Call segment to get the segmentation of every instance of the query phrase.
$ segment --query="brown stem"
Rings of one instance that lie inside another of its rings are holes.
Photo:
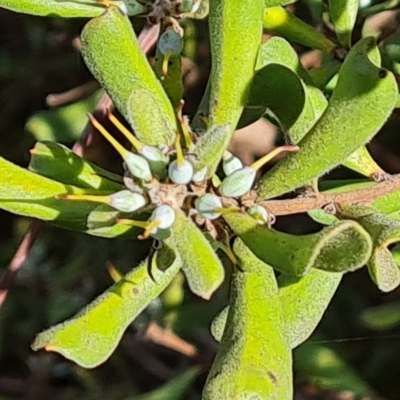
[[[346,204],[358,204],[368,206],[375,200],[380,197],[390,194],[395,191],[400,189],[400,173],[392,176],[388,179],[378,183],[372,187],[359,189],[338,193],[318,193],[310,196],[284,200],[268,200],[257,203],[264,207],[273,215],[278,216],[302,213],[315,209],[319,209],[326,205],[333,203]]]
[[[17,275],[22,266],[26,260],[29,254],[29,252],[36,240],[39,236],[44,222],[38,220],[34,220],[30,226],[29,230],[25,235],[18,249],[12,259],[10,263],[7,267],[3,273],[0,278],[0,308],[5,300],[11,287],[13,286]]]

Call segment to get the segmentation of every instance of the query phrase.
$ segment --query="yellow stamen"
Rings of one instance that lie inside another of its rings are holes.
[[[89,118],[92,124],[109,142],[121,156],[124,160],[127,158],[130,152],[124,148],[121,144],[117,142],[117,140],[113,138],[111,134],[97,121],[95,117],[89,114]]]
[[[110,196],[94,195],[76,195],[70,194],[68,195],[60,195],[56,196],[56,198],[61,199],[63,199],[71,201],[84,201],[89,202],[102,203],[109,204],[110,202]]]
[[[116,222],[119,224],[130,226],[134,226],[139,227],[145,229],[149,226],[149,222],[147,221],[142,221],[127,219],[118,219],[117,217]]]
[[[115,283],[119,282],[123,279],[123,275],[109,262],[107,264],[107,269],[110,276]]]
[[[299,147],[297,146],[289,145],[285,145],[276,148],[255,162],[250,166],[255,170],[257,170],[260,168],[279,154],[283,152],[291,152],[298,151]]]
[[[183,165],[184,161],[185,161],[184,158],[182,147],[180,142],[181,140],[181,135],[178,133],[177,132],[175,143],[175,147],[177,155],[177,165],[179,166]]]
[[[171,52],[167,52],[164,56],[161,70],[162,76],[163,77],[165,78],[166,77],[168,73],[169,61],[171,57]]]
[[[184,104],[184,100],[181,100],[179,105],[177,109],[177,117],[181,127],[181,130],[183,134],[187,149],[193,148],[194,144],[190,135],[188,127],[183,117],[182,113]]]
[[[108,114],[109,121],[110,120],[113,124],[125,137],[132,145],[138,152],[144,147],[144,144],[139,141],[119,120],[110,112]]]
[[[144,239],[148,238],[151,234],[152,231],[159,226],[161,222],[158,218],[155,219],[149,223],[145,230],[145,231],[142,235],[142,236]]]

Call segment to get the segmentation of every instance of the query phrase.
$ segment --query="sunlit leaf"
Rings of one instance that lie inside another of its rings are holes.
[[[173,143],[177,126],[174,111],[166,94],[141,49],[128,17],[123,15],[117,7],[111,7],[103,15],[88,22],[83,30],[81,37],[82,41],[82,53],[87,65],[95,77],[110,95],[118,109],[131,124],[138,138],[149,145],[169,144]]]
[[[32,345],[33,350],[43,349],[56,352],[86,368],[93,368],[99,365],[109,358],[116,348],[124,332],[134,319],[143,311],[146,306],[164,290],[179,270],[182,264],[178,257],[173,262],[173,257],[168,251],[162,251],[152,267],[153,280],[149,274],[147,260],[141,263],[104,293],[87,306],[73,318],[55,326],[39,334]]]
[[[203,400],[216,399],[222,393],[228,399],[253,398],[265,399],[269,398],[286,399],[292,398],[291,371],[291,351],[284,335],[284,320],[277,294],[277,287],[273,270],[255,257],[240,239],[236,239],[233,249],[238,259],[241,270],[236,270],[232,276],[230,306],[227,319],[227,325],[221,340],[220,349],[215,359],[207,380],[203,393]]]
[[[289,154],[273,168],[264,175],[260,182],[258,193],[260,198],[272,198],[295,189],[320,176],[340,163],[374,136],[387,120],[395,105],[398,95],[397,85],[393,76],[390,72],[381,69],[371,62],[368,56],[369,51],[376,54],[376,45],[373,38],[367,38],[362,40],[353,47],[341,68],[339,80],[331,98],[327,110],[308,134],[299,143],[300,151]],[[360,119],[358,114],[362,111],[364,118]]]

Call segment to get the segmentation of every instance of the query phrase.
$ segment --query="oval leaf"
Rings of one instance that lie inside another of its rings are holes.
[[[171,246],[182,259],[183,263],[182,269],[186,276],[189,286],[193,293],[203,298],[208,300],[214,292],[222,283],[225,275],[223,266],[210,244],[200,230],[179,210],[175,210],[176,215],[176,219],[171,231],[171,236],[165,241],[167,245]]]
[[[171,265],[171,255],[162,250],[159,254],[155,263],[159,268],[152,268],[153,280],[149,274],[147,261],[143,262],[126,275],[122,279],[101,295],[74,317],[39,334],[32,345],[34,351],[44,348],[47,351],[54,351],[75,362],[85,368],[94,368],[107,360],[114,351],[126,329],[137,316],[143,311],[145,307],[165,289],[179,270],[182,262],[177,257]]]
[[[355,24],[357,16],[359,5],[359,0],[329,0],[329,9],[331,17],[335,27],[335,31],[338,39],[340,43],[344,46],[350,47],[353,28]]]
[[[175,114],[171,104],[166,94],[141,49],[128,17],[122,15],[118,8],[110,7],[105,14],[92,20],[86,24],[81,36],[82,42],[82,53],[88,67],[99,82],[106,90],[119,110],[135,129],[135,133],[140,140],[149,145],[172,144],[175,138],[175,133],[177,129]]]
[[[227,399],[287,399],[292,398],[292,374],[291,351],[284,334],[284,320],[277,294],[277,283],[272,268],[257,259],[241,240],[237,238],[233,248],[242,271],[236,270],[232,275],[230,302],[226,328],[222,337],[220,347],[209,374],[203,393],[203,400],[212,400],[220,398],[222,392]]]
[[[386,121],[394,107],[398,94],[397,84],[392,74],[375,66],[366,55],[377,50],[374,38],[365,38],[353,47],[341,68],[339,80],[326,111],[313,128],[299,143],[300,150],[287,156],[262,177],[258,191],[259,198],[272,198],[295,189],[320,176],[336,166],[374,136]],[[358,118],[362,109],[363,119]]]
[[[353,221],[342,221],[332,226],[325,228],[320,232],[313,234],[298,236],[285,233],[260,225],[250,215],[237,213],[229,213],[223,216],[231,228],[246,244],[252,250],[256,256],[279,271],[290,275],[299,276],[305,275],[312,267],[332,272],[346,272],[361,268],[369,259],[372,249],[372,241],[368,234],[360,225]]]

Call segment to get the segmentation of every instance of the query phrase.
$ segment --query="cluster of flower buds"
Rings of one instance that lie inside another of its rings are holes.
[[[119,153],[128,171],[135,183],[131,190],[125,189],[112,194],[102,195],[93,195],[88,193],[60,196],[67,200],[78,201],[87,201],[106,204],[123,213],[135,213],[152,210],[151,214],[147,221],[122,218],[114,219],[119,224],[135,226],[144,229],[142,238],[154,237],[160,241],[168,237],[176,216],[174,208],[170,204],[151,203],[155,191],[159,190],[160,186],[171,184],[182,185],[197,184],[201,193],[194,203],[195,209],[200,216],[208,220],[214,220],[229,212],[234,212],[240,209],[235,207],[224,207],[221,197],[207,192],[208,165],[199,162],[198,152],[207,154],[208,149],[201,140],[194,144],[187,124],[182,115],[182,107],[180,107],[177,116],[182,128],[176,135],[175,146],[176,157],[170,161],[171,148],[164,146],[159,148],[142,143],[112,114],[108,115],[110,122],[122,133],[132,146],[132,151],[126,150],[93,116],[89,116],[93,125]],[[249,166],[244,166],[240,160],[226,150],[222,158],[222,168],[226,176],[217,189],[220,195],[226,197],[241,197],[251,190],[256,178],[257,170],[270,160],[283,151],[296,151],[298,147],[289,145],[277,148]],[[269,224],[271,219],[267,211],[257,204],[246,211],[260,224]],[[211,180],[215,187],[215,180]]]

